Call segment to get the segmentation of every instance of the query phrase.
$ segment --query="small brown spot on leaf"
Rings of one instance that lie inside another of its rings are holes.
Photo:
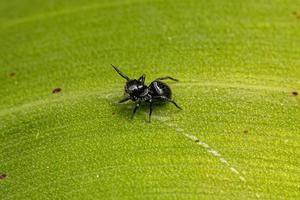
[[[0,176],[0,180],[4,180],[7,176],[6,174],[1,174]]]
[[[115,112],[113,112],[112,115],[115,115]]]
[[[248,133],[248,130],[246,130],[242,131],[246,134]]]
[[[300,14],[299,14],[295,11],[293,11],[292,14],[298,19],[300,19]]]
[[[294,96],[298,96],[298,92],[297,91],[293,91],[292,94]]]
[[[195,139],[197,140],[195,140],[193,141],[197,143],[201,141],[199,139]]]
[[[52,90],[53,95],[54,94],[59,93],[63,90],[60,88],[56,88]]]
[[[11,77],[15,77],[16,73],[14,72],[12,72],[8,75]]]

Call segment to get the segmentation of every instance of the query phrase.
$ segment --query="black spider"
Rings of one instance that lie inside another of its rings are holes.
[[[121,103],[125,102],[129,100],[136,102],[136,104],[131,117],[132,119],[134,115],[142,102],[146,102],[149,103],[150,107],[149,118],[149,122],[151,121],[152,107],[153,102],[172,102],[177,108],[182,110],[182,108],[178,105],[177,105],[175,101],[171,99],[172,93],[170,87],[166,84],[162,82],[161,81],[161,80],[170,79],[174,81],[179,81],[169,76],[158,78],[152,82],[149,86],[144,85],[145,79],[145,74],[142,75],[138,80],[129,78],[124,74],[116,67],[112,65],[112,66],[119,74],[121,76],[127,80],[125,87],[125,91],[127,95],[127,97],[118,102]]]

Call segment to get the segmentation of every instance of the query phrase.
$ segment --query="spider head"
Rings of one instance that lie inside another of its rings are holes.
[[[136,100],[142,98],[148,94],[148,87],[144,84],[145,80],[145,76],[144,74],[138,79],[131,79],[129,78],[124,74],[116,67],[112,65],[112,66],[119,74],[121,76],[125,79],[127,80],[125,87],[125,91],[129,96],[132,100]]]
[[[130,80],[126,82],[125,88],[125,92],[129,94],[130,95],[134,94],[139,93],[139,91],[143,90],[145,86],[144,83],[138,80],[134,79],[135,80]]]

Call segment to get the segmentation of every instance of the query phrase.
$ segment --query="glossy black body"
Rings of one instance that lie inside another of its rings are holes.
[[[149,86],[149,88],[153,97],[154,97],[154,99],[157,97],[163,96],[169,99],[173,98],[172,97],[172,93],[170,87],[166,84],[160,81],[156,80],[152,82]]]
[[[112,66],[120,75],[121,76],[127,80],[124,88],[127,95],[127,97],[119,102],[120,103],[127,102],[125,101],[131,100],[137,103],[132,114],[132,118],[142,102],[146,102],[149,103],[150,107],[149,117],[149,121],[151,120],[152,108],[152,104],[155,102],[170,102],[174,104],[178,109],[181,109],[172,98],[172,92],[169,86],[165,83],[160,80],[164,80],[169,79],[175,81],[179,81],[169,76],[158,78],[152,82],[151,82],[149,86],[145,85],[145,75],[143,75],[138,79],[131,79],[129,78],[119,70],[119,69],[112,65]]]

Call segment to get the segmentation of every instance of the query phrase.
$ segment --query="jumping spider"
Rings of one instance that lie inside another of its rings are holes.
[[[112,66],[118,73],[121,76],[127,81],[125,85],[125,92],[127,95],[127,97],[118,102],[121,103],[125,102],[129,100],[136,102],[136,104],[131,117],[133,119],[134,115],[142,102],[145,102],[149,103],[150,107],[149,118],[149,123],[151,120],[152,110],[152,106],[154,102],[170,102],[174,104],[178,109],[182,110],[182,108],[170,97],[172,97],[172,93],[170,87],[166,84],[160,81],[163,80],[169,79],[175,81],[179,81],[169,76],[162,77],[155,80],[151,82],[149,86],[146,86],[144,82],[145,82],[145,74],[144,74],[138,79],[131,79],[121,72],[118,68],[113,65]]]

